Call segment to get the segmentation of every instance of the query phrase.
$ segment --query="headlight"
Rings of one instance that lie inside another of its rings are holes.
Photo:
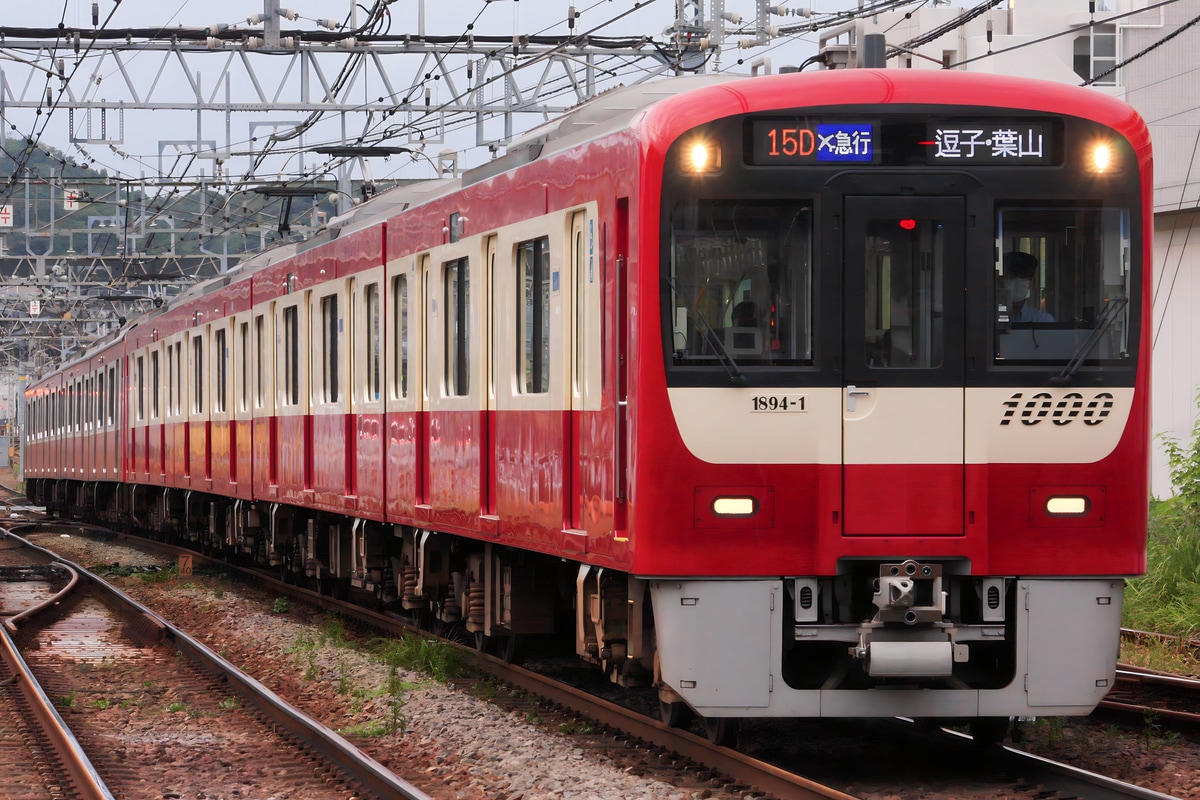
[[[717,143],[702,139],[697,139],[684,144],[682,150],[682,171],[689,174],[699,175],[712,173],[718,171],[721,166],[721,149]]]

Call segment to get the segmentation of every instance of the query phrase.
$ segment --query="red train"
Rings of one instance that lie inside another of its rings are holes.
[[[555,633],[621,683],[656,682],[669,723],[698,712],[719,741],[740,717],[894,716],[972,719],[994,736],[1011,716],[1088,714],[1113,682],[1124,579],[1144,570],[1149,424],[1151,154],[1147,128],[1129,107],[1090,89],[956,72],[867,69],[735,79],[703,75],[617,90],[534,132],[462,179],[394,189],[335,220],[315,238],[265,252],[134,322],[26,392],[25,474],[32,499],[153,535],[171,535],[282,570],[323,590],[405,609],[430,623],[458,626],[514,658],[524,636]]]

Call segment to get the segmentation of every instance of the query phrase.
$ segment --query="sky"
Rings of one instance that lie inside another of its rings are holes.
[[[250,136],[261,134],[270,122],[295,122],[301,114],[234,114],[227,130],[223,115],[207,115],[200,121],[187,112],[153,112],[155,117],[130,111],[125,117],[122,143],[112,147],[94,143],[74,148],[69,140],[67,113],[59,109],[44,126],[41,142],[127,178],[173,172],[181,167],[172,158],[180,149],[162,143],[197,138],[218,142],[216,150],[248,151]],[[476,34],[567,34],[568,0],[468,0],[458,3],[424,2],[424,32],[429,35],[457,36],[472,22]],[[256,32],[247,22],[248,16],[265,11],[266,0],[95,0],[100,19],[109,29],[225,25]],[[635,10],[635,0],[575,0],[576,32],[591,31],[603,36],[652,36],[661,42],[676,16],[676,0],[642,0]],[[93,0],[46,0],[36,3],[0,0],[0,26],[91,28]],[[399,156],[372,165],[372,178],[432,176],[432,162],[441,149],[458,151],[462,167],[487,160],[488,149],[477,147],[473,124],[425,146],[423,158]],[[797,64],[816,52],[816,34],[809,34],[739,51],[734,38],[708,69],[749,73],[749,60],[766,56],[775,70],[786,64]],[[283,26],[316,31],[318,19],[346,20],[355,9],[349,0],[280,0],[279,5],[296,11],[298,20],[281,22]],[[419,0],[399,0],[390,5],[390,33],[418,32],[421,22]],[[105,97],[103,79],[107,77],[109,88],[121,78],[113,62],[97,65],[94,60],[70,82],[73,91],[88,80],[87,72],[101,79],[96,86],[85,86],[95,98]],[[306,148],[340,140],[342,122],[329,115],[306,135]],[[312,156],[294,153],[289,157],[262,164],[258,176],[276,170],[282,175],[310,168]],[[25,135],[41,123],[31,111],[7,110],[7,135]],[[858,0],[790,0],[789,5],[825,14],[858,6]],[[31,70],[4,57],[0,48],[0,66],[10,90],[19,93]],[[191,68],[214,77],[223,69],[225,54],[215,54],[210,60],[189,56]],[[255,70],[264,76],[286,68],[286,58],[254,57]],[[752,0],[726,0],[726,10],[753,21],[756,8]],[[158,71],[163,55],[130,58],[127,69]],[[623,66],[626,82],[652,66],[648,58]],[[397,56],[409,60],[398,72],[406,77],[421,67],[417,56]],[[158,97],[173,83],[186,93],[186,82],[166,72]],[[188,175],[215,171],[211,161],[188,166]],[[226,176],[242,168],[236,158],[221,166]],[[349,131],[371,129],[364,120],[350,120]],[[493,121],[486,137],[497,138],[505,134]],[[524,128],[538,123],[537,119],[528,115],[517,122]],[[372,0],[360,0],[358,13],[360,22]],[[783,23],[801,21],[796,16],[775,19]],[[9,51],[19,57],[31,58],[29,51]],[[331,53],[331,64],[346,57]],[[104,122],[115,129],[115,118]]]

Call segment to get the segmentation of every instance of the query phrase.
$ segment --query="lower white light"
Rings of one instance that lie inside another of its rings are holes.
[[[757,503],[754,497],[717,497],[713,500],[712,507],[714,515],[725,517],[745,517],[754,515],[757,510]]]
[[[1082,516],[1088,512],[1088,498],[1083,496],[1052,496],[1047,498],[1045,506],[1047,513],[1056,516]]]

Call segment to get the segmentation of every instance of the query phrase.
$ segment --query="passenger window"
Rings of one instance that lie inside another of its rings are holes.
[[[204,381],[205,377],[204,364],[204,341],[202,336],[198,335],[192,338],[192,351],[194,384],[192,409],[193,413],[204,413]]]
[[[238,410],[243,412],[248,410],[249,406],[249,323],[243,321],[238,327],[240,362],[240,386],[238,392]]]
[[[215,357],[217,365],[216,370],[216,384],[214,398],[214,410],[219,413],[225,413],[227,406],[228,367],[228,352],[226,338],[226,331],[223,327],[215,331]]]
[[[864,338],[867,345],[867,366],[878,369],[936,369],[942,365],[944,357],[944,329],[942,320],[944,279],[943,238],[944,222],[936,220],[915,220],[912,228],[897,226],[894,220],[872,220],[868,222],[864,247],[865,325]]]
[[[664,314],[664,340],[674,367],[706,367],[722,365],[729,356],[745,366],[809,366],[813,364],[812,269],[812,209],[808,203],[779,201],[698,200],[682,202],[671,212],[668,249],[664,278],[669,289]]]
[[[450,396],[466,396],[469,391],[469,298],[470,294],[468,260],[464,258],[444,264],[445,298],[445,380],[446,394]]]
[[[159,353],[157,350],[150,353],[151,367],[151,415],[152,419],[158,419],[160,415],[160,358]]]
[[[291,406],[299,405],[299,348],[298,309],[295,305],[283,309],[283,357],[284,365],[283,404]]]
[[[381,345],[380,294],[378,282],[365,286],[364,299],[366,318],[366,336],[367,356],[365,401],[379,401],[381,391]]]
[[[340,398],[339,376],[340,322],[338,311],[338,295],[329,295],[320,300],[323,352],[321,361],[322,365],[321,386],[322,386],[321,401],[330,403],[338,402]]]
[[[393,278],[392,291],[393,312],[392,317],[393,362],[392,391],[393,398],[398,399],[407,397],[408,357],[408,286],[407,275],[398,275]]]
[[[994,330],[995,365],[1065,365],[1073,360],[1113,363],[1129,359],[1135,322],[1131,315],[1128,255],[1131,247],[1129,214],[1126,209],[1003,207],[998,210]]]
[[[521,243],[517,248],[517,310],[517,384],[521,393],[544,393],[549,391],[549,347],[550,287],[548,238],[542,238]]]

